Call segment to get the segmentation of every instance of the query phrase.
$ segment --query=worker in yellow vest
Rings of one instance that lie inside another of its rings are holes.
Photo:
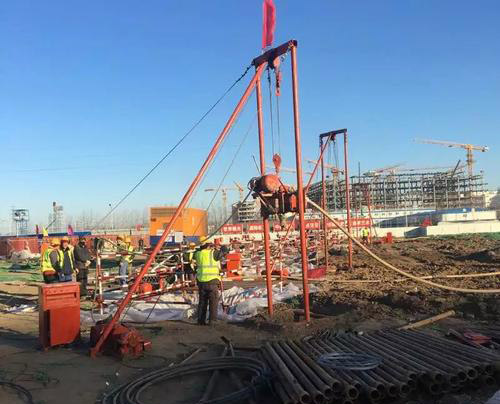
[[[369,237],[370,233],[368,228],[363,228],[362,231],[362,240],[363,244],[368,245],[369,243]]]
[[[121,257],[119,269],[119,275],[121,288],[126,290],[127,286],[128,276],[132,267],[133,259],[134,261],[135,251],[131,243],[131,238],[128,236],[124,237],[119,235],[117,238],[117,252]]]
[[[58,272],[60,268],[59,262],[60,260],[59,250],[60,246],[60,242],[58,238],[54,238],[50,241],[50,245],[44,251],[41,258],[41,269],[44,280],[46,284],[55,283],[59,281]]]
[[[60,282],[71,282],[73,274],[75,271],[73,251],[73,246],[71,245],[67,236],[61,238],[61,242],[59,252],[59,264],[60,268],[58,272]]]
[[[201,246],[199,251],[195,251],[194,258],[196,265],[196,277],[199,289],[198,322],[199,325],[206,325],[207,306],[209,309],[209,325],[215,325],[217,318],[219,295],[219,290],[221,278],[221,267],[220,262],[226,252],[224,248],[219,249],[215,249],[213,243],[204,242]]]

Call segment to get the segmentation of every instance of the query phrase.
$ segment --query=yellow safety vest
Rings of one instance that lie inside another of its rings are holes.
[[[44,252],[41,262],[41,269],[42,273],[48,271],[52,272],[56,270],[52,267],[50,256],[51,252],[55,250],[54,249],[49,247]],[[57,251],[58,255],[58,261],[61,268],[64,262],[64,253],[62,250],[58,249]],[[72,272],[74,268],[74,266],[73,249],[70,248],[69,253],[69,254]]]
[[[53,249],[49,247],[44,252],[42,256],[41,263],[41,271],[42,273],[48,271],[52,272],[56,270],[51,265],[50,257],[50,253],[54,250]]]
[[[195,253],[195,258],[197,265],[197,280],[200,282],[208,282],[214,279],[221,280],[220,273],[220,262],[215,260],[213,256],[214,251],[210,249],[203,249]]]
[[[127,255],[123,255],[121,259],[128,262],[129,264],[133,262],[134,256],[134,248],[129,244],[128,246],[127,243],[119,243],[118,246],[118,252],[126,252],[129,254]]]
[[[69,249],[68,254],[70,259],[71,267],[72,272],[74,269],[74,248],[73,246],[69,246]],[[63,252],[60,248],[58,251],[59,261],[60,267],[62,268],[64,261],[64,250]]]

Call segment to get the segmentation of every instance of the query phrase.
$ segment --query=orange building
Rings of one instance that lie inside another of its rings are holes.
[[[207,211],[205,210],[193,208],[185,208],[175,222],[171,231],[183,232],[184,236],[206,236],[208,231],[207,226]],[[156,236],[160,235],[170,222],[177,208],[178,207],[171,207],[163,206],[161,207],[150,207],[150,225],[149,227],[151,236]]]

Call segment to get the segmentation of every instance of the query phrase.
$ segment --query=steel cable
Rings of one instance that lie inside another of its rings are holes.
[[[116,209],[119,206],[148,178],[161,164],[166,159],[178,148],[181,144],[199,125],[214,109],[236,85],[240,81],[243,79],[252,66],[250,64],[241,75],[209,108],[194,124],[174,145],[133,187],[124,195],[97,224],[92,227],[91,231],[94,230],[110,216]]]

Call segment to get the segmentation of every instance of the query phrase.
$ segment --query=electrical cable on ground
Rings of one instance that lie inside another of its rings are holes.
[[[25,403],[30,404],[34,404],[33,398],[30,392],[25,388],[15,383],[10,382],[6,381],[0,381],[0,386],[3,386],[15,391],[21,397]]]
[[[94,230],[110,216],[116,209],[119,206],[148,178],[161,164],[164,160],[170,156],[180,145],[199,125],[213,110],[237,84],[240,81],[244,78],[252,66],[250,64],[241,75],[210,107],[194,124],[175,144],[147,173],[140,179],[138,183],[131,188],[110,210],[90,231]]]
[[[413,280],[427,285],[433,287],[451,291],[466,293],[497,294],[500,294],[500,289],[472,289],[453,287],[436,283],[419,277],[397,268],[381,258],[374,253],[354,237],[321,207],[306,197],[306,202],[323,214],[342,232],[360,248],[373,258],[388,268],[404,276]]]
[[[220,404],[240,402],[244,402],[255,394],[255,391],[268,383],[268,377],[265,365],[260,361],[256,359],[248,357],[220,357],[196,362],[182,364],[170,367],[164,367],[141,376],[116,388],[108,394],[105,395],[100,402],[102,404],[138,404],[143,403],[141,396],[148,388],[162,382],[191,375],[195,375],[212,371],[221,370],[230,370],[247,372],[253,375],[251,384],[230,393],[222,397],[204,401],[204,404]]]

